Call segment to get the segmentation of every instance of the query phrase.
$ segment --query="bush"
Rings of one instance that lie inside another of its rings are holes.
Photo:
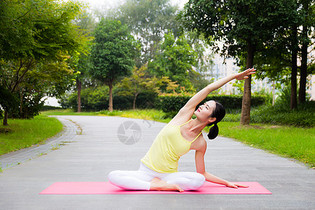
[[[290,99],[291,91],[290,86],[285,87],[281,93],[274,106],[265,106],[253,111],[251,118],[251,122],[258,123],[266,123],[282,125],[289,125],[301,127],[315,127],[315,101],[308,101],[302,104],[298,104],[297,109],[293,110],[290,109]]]
[[[252,110],[251,113],[251,120],[250,118],[251,123],[259,123],[279,125],[289,125],[299,127],[315,127],[315,101],[310,101],[303,104],[299,105],[297,110],[283,109],[279,110],[279,107],[269,105],[267,106],[262,106]],[[228,113],[222,121],[229,122],[240,122],[240,113]]]
[[[28,93],[27,91],[20,93],[23,94],[18,96],[21,98],[22,98],[18,106],[11,109],[8,114],[8,118],[12,118],[29,119],[34,117],[34,116],[38,115],[40,110],[41,110],[44,105],[44,101],[40,101],[43,96],[42,94],[32,93]]]
[[[81,90],[81,109],[85,111],[96,111],[103,110],[108,108],[108,87],[106,86],[100,86],[98,87],[94,87],[86,88]],[[60,98],[60,103],[63,109],[64,108],[72,108],[75,112],[77,109],[77,105],[78,107],[77,100],[77,93],[76,91],[65,95]]]
[[[251,122],[258,123],[266,123],[282,125],[290,125],[300,127],[314,127],[315,125],[315,102],[313,101],[309,101],[299,105],[297,110],[291,110],[287,107],[285,110],[283,106],[278,106],[270,107],[272,106],[261,107],[261,108],[254,111],[253,112],[251,116]]]
[[[51,106],[49,105],[44,105],[41,109],[40,111],[46,111],[53,110],[62,109],[62,107]]]
[[[178,112],[187,102],[191,97],[192,96],[160,96],[159,99],[159,108],[163,110],[163,111],[167,113]],[[232,95],[212,95],[214,96],[209,96],[203,101],[201,103],[202,105],[205,101],[214,100],[219,102],[228,110],[233,110],[237,109],[237,110],[241,109],[242,103],[242,96]],[[266,98],[267,97],[261,96],[252,96],[251,105],[253,107],[257,107],[265,104]]]
[[[108,93],[109,93],[107,86],[103,86],[99,87],[89,88],[82,89],[81,94],[81,106],[82,110],[87,111],[95,111],[106,110],[108,109],[109,99]],[[157,95],[156,93],[148,92],[143,92],[138,95],[136,102],[136,108],[147,109],[156,107]],[[120,96],[114,89],[113,99],[113,103],[114,109],[119,110],[125,110],[132,109],[133,103],[133,96]],[[60,102],[62,108],[72,108],[75,112],[77,109],[77,91],[72,93],[61,97]]]
[[[167,96],[158,96],[157,93],[147,91],[139,94],[136,101],[136,108],[143,109],[158,109],[162,110],[170,117],[177,113],[186,103],[192,96],[192,95],[179,96],[175,95]],[[97,111],[104,110],[108,109],[108,86],[101,86],[103,87],[90,88],[82,89],[81,94],[81,102],[82,110],[89,111]],[[240,111],[242,104],[242,96],[220,95],[214,95],[206,98],[203,102],[209,100],[216,100],[224,105],[228,112],[235,112],[235,110]],[[114,90],[113,99],[113,103],[114,109],[119,110],[125,110],[132,109],[133,102],[134,96],[127,96],[119,95],[119,90]],[[60,103],[63,108],[71,108],[75,110],[77,109],[77,93],[75,92],[63,97],[62,96]],[[262,96],[252,96],[252,107],[256,107],[265,104],[266,97]]]
[[[158,102],[159,102],[158,98],[158,94],[154,92],[143,92],[138,95],[136,102],[136,107],[140,109],[152,109],[157,108],[159,107]]]

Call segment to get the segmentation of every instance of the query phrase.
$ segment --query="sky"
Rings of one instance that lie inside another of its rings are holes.
[[[112,7],[117,6],[123,3],[125,1],[123,0],[79,0],[82,2],[89,4],[91,8],[96,9],[98,9],[104,7]],[[176,4],[180,6],[180,8],[183,8],[184,4],[189,1],[187,0],[170,0],[170,2],[174,5]]]

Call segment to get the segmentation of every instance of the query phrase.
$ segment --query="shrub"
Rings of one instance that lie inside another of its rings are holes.
[[[192,96],[160,96],[159,99],[159,108],[163,110],[163,111],[167,113],[176,112],[180,110],[187,102],[191,97]],[[242,96],[236,95],[214,95],[212,96],[208,96],[205,100],[201,102],[201,104],[209,100],[214,100],[220,102],[227,110],[232,109],[230,110],[241,109],[242,103]],[[262,96],[252,96],[251,105],[253,107],[264,105],[266,100],[266,97]]]
[[[264,106],[253,111],[251,118],[251,122],[258,123],[266,123],[282,125],[289,125],[301,127],[311,127],[315,126],[315,101],[308,101],[302,104],[298,104],[297,109],[293,110],[290,109],[290,99],[291,91],[290,86],[285,87],[281,93],[274,106]]]
[[[109,98],[108,93],[108,86],[102,86],[100,87],[92,88],[88,88],[82,89],[81,94],[81,106],[82,110],[87,111],[97,111],[104,110],[108,109]],[[150,92],[143,92],[138,95],[136,102],[136,108],[146,109],[149,108],[155,108],[157,99],[157,94]],[[113,97],[113,103],[114,109],[119,110],[123,110],[132,109],[133,101],[133,96],[122,96],[114,92]],[[72,108],[75,112],[77,109],[77,91],[72,93],[61,97],[60,102],[62,108]]]
[[[295,110],[291,110],[288,108],[285,109],[283,106],[268,106],[262,107],[256,110],[254,110],[251,116],[251,122],[258,123],[266,123],[282,125],[289,125],[301,127],[314,127],[315,125],[315,103],[314,101],[310,101],[302,104],[298,105],[298,108]]]
[[[40,111],[44,111],[53,110],[62,109],[62,107],[51,106],[49,105],[44,105],[41,109]]]
[[[93,111],[105,109],[108,107],[108,87],[106,86],[100,86],[98,87],[94,87],[86,88],[82,89],[81,94],[81,106],[82,110],[89,111]],[[65,95],[60,98],[60,103],[63,109],[64,108],[72,108],[73,110],[77,110],[77,93],[76,91]]]
[[[34,117],[34,116],[38,115],[40,110],[41,110],[44,105],[44,101],[40,101],[43,96],[42,94],[24,92],[20,96],[22,99],[22,101],[20,101],[19,107],[11,110],[9,113],[8,117],[11,118],[29,119]]]
[[[157,93],[147,91],[139,94],[136,101],[136,108],[143,109],[159,109],[164,111],[170,117],[177,113],[186,103],[193,95],[176,95],[158,96]],[[108,109],[108,87],[103,85],[102,87],[90,88],[82,89],[81,94],[81,102],[82,110],[89,111],[97,111],[104,110]],[[235,112],[235,110],[239,111],[241,109],[242,101],[242,96],[230,95],[214,95],[206,98],[203,102],[209,100],[216,100],[224,105],[228,112]],[[123,110],[132,109],[132,107],[134,96],[129,96],[119,95],[119,89],[115,89],[113,96],[113,101],[114,109],[119,110]],[[77,93],[75,92],[61,98],[60,102],[63,108],[71,108],[75,110],[77,109]],[[252,96],[252,107],[256,107],[264,104],[267,98],[263,96]]]
[[[154,92],[143,92],[138,95],[136,102],[136,107],[140,109],[147,109],[158,108],[159,106],[158,94]]]

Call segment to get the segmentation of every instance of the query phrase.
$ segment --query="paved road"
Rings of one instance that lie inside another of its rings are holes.
[[[156,195],[152,194],[148,195],[39,195],[40,192],[55,182],[100,182],[107,181],[106,175],[111,171],[116,169],[133,170],[138,168],[140,159],[146,152],[157,134],[165,124],[150,121],[113,117],[83,116],[57,116],[66,125],[63,134],[49,140],[50,146],[44,145],[38,149],[32,148],[0,157],[1,164],[4,169],[0,176],[0,209],[9,210],[21,209],[25,210],[50,209],[54,210],[67,209],[185,209],[315,209],[315,170],[309,169],[301,164],[245,145],[227,138],[220,137],[213,141],[209,141],[206,157],[206,169],[211,173],[231,181],[240,181],[259,182],[274,194],[270,195]],[[179,171],[194,171],[194,153],[190,152],[180,159]],[[123,129],[129,126],[133,126],[133,131],[129,129],[125,134]]]

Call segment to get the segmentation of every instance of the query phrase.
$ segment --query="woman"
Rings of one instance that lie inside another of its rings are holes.
[[[185,190],[196,190],[203,185],[205,181],[221,184],[231,188],[246,187],[246,186],[230,182],[215,176],[205,171],[204,157],[207,147],[206,141],[201,133],[206,126],[213,125],[208,135],[209,139],[214,139],[218,134],[218,128],[217,123],[221,121],[225,114],[225,110],[221,104],[212,100],[205,103],[196,110],[196,106],[200,103],[207,97],[209,93],[219,88],[233,79],[242,80],[248,78],[248,76],[255,73],[255,69],[247,69],[247,71],[226,77],[211,84],[206,87],[193,96],[178,113],[159,133],[149,150],[141,160],[139,171],[113,171],[108,176],[111,183],[124,189],[133,190],[175,190],[181,192]],[[196,172],[177,172],[179,158],[190,150],[195,150],[195,158]],[[194,113],[196,118],[192,119]]]

